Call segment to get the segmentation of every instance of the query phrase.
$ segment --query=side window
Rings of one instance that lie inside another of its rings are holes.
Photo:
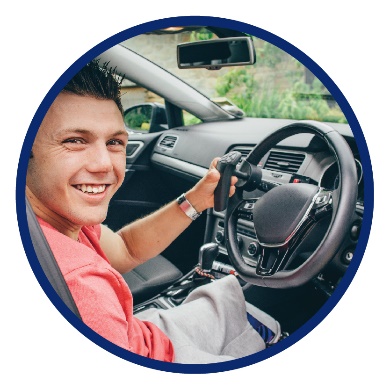
[[[183,117],[184,125],[188,125],[187,126],[195,124],[202,123],[202,121],[198,118],[184,110],[183,111]]]
[[[121,92],[121,99],[124,112],[124,119],[125,125],[128,131],[140,133],[150,133],[159,131],[163,131],[168,129],[167,117],[164,98],[146,89],[127,79],[124,79],[122,83]],[[186,111],[183,111],[183,117],[184,125],[191,125],[201,123],[201,120]]]
[[[129,80],[125,79],[122,83],[121,92],[121,99],[124,112],[124,119],[125,125],[128,131],[133,132],[149,133],[161,131],[168,129],[167,116],[163,98],[148,90],[136,84]]]

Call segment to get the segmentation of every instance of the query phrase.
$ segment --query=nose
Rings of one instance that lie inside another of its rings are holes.
[[[86,163],[88,171],[96,173],[97,172],[105,172],[103,173],[109,172],[113,169],[113,165],[110,153],[105,143],[96,143],[93,148],[91,148],[88,156],[88,160]]]

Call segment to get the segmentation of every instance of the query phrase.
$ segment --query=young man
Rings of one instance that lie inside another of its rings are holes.
[[[83,321],[96,332],[118,346],[141,355],[160,360],[187,363],[205,363],[228,360],[256,352],[264,348],[264,342],[247,320],[246,314],[247,308],[239,283],[232,276],[194,291],[184,304],[177,308],[165,311],[148,311],[135,318],[132,312],[133,308],[131,292],[121,275],[162,252],[192,221],[174,201],[154,213],[123,228],[115,233],[101,224],[106,217],[109,201],[122,183],[125,174],[126,147],[128,135],[124,127],[120,97],[120,85],[108,68],[92,61],[75,76],[53,102],[41,124],[34,143],[28,167],[26,193],[72,294]],[[207,173],[186,195],[187,200],[199,213],[213,206],[213,194],[219,179],[219,173],[215,167],[218,159],[214,159]],[[233,178],[229,195],[234,194],[236,178]]]

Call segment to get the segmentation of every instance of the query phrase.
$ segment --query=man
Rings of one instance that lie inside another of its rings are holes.
[[[264,342],[247,320],[245,302],[239,285],[233,276],[196,290],[182,306],[171,310],[142,312],[139,318],[134,318],[131,292],[121,275],[160,253],[193,222],[175,200],[156,212],[121,229],[116,233],[101,224],[106,217],[109,201],[122,183],[125,174],[126,147],[128,135],[124,128],[120,98],[120,84],[108,68],[93,61],[83,68],[67,85],[54,101],[42,122],[33,145],[27,173],[26,194],[58,263],[84,322],[97,333],[122,348],[154,359],[187,363],[223,361],[247,355],[264,348]],[[204,177],[184,196],[198,213],[213,206],[213,196],[219,177],[215,159]],[[206,340],[199,344],[199,333],[207,322],[209,330]],[[230,195],[234,194],[236,178],[232,178]]]

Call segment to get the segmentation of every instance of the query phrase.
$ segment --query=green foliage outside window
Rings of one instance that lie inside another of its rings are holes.
[[[183,120],[184,124],[188,126],[191,125],[198,124],[202,122],[200,119],[191,114],[186,111],[183,110]]]
[[[300,73],[300,80],[297,81],[297,72],[286,73],[288,75],[287,83],[289,87],[282,90],[276,89],[272,82],[261,84],[250,71],[248,68],[237,68],[229,71],[222,76],[218,78],[216,85],[216,91],[219,96],[223,96],[231,100],[234,104],[245,112],[247,117],[282,118],[289,118],[298,120],[305,119],[309,119],[322,121],[346,123],[346,119],[336,103],[325,89],[320,81],[316,77],[310,85],[303,81],[304,73]],[[276,66],[275,62],[270,66]]]
[[[141,129],[141,127],[143,123],[148,121],[148,118],[143,114],[135,114],[127,121],[126,122],[127,126],[133,129]]]
[[[204,28],[200,29],[201,30],[191,32],[190,37],[190,41],[192,42],[194,41],[207,40],[211,39],[216,38],[213,33],[208,30]]]

